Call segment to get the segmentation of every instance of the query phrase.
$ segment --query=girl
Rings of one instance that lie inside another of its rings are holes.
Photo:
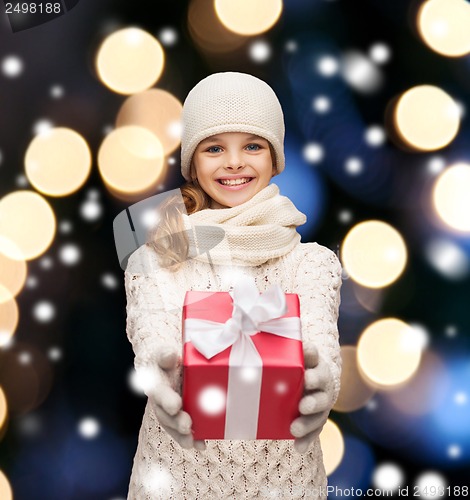
[[[338,395],[341,366],[337,327],[341,269],[338,259],[332,251],[315,243],[301,243],[296,228],[307,220],[270,180],[284,169],[284,122],[282,110],[274,91],[264,82],[248,74],[228,72],[211,75],[199,82],[184,101],[181,170],[187,182],[181,189],[183,203],[169,202],[164,210],[164,216],[148,242],[131,255],[125,274],[127,301],[127,332],[134,349],[136,370],[150,370],[154,378],[146,389],[148,401],[143,420],[128,493],[128,499],[189,499],[326,498],[326,478],[318,436]],[[299,294],[305,365],[304,395],[299,404],[300,416],[291,423],[293,440],[223,440],[193,441],[191,416],[181,409],[182,305],[186,290],[232,291],[234,279],[241,274],[252,276],[260,293],[277,282],[285,292]]]

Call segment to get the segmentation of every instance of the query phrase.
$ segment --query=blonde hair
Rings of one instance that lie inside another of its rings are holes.
[[[181,198],[178,194],[169,198],[159,206],[159,210],[161,217],[159,222],[156,226],[149,234],[147,245],[156,252],[162,267],[168,268],[172,271],[178,270],[184,261],[188,260],[189,248],[189,241],[185,229],[182,217],[183,209],[181,202],[182,196],[185,211],[189,215],[202,210],[210,208],[212,199],[207,194],[201,187],[198,182],[195,166],[193,161],[190,162],[190,176],[191,180],[187,182],[180,188],[181,192]],[[275,158],[275,153],[272,145],[268,142],[271,156],[271,160]],[[278,174],[276,167],[273,164],[273,176]]]
[[[189,242],[186,233],[182,217],[182,213],[191,214],[209,208],[211,199],[200,186],[197,180],[194,164],[191,161],[190,170],[191,180],[187,182],[180,188],[181,192],[181,196],[177,195],[170,197],[162,203],[159,207],[160,218],[159,222],[149,235],[149,240],[146,244],[150,247],[157,253],[161,266],[176,271],[188,257],[189,247]],[[184,208],[182,207],[181,200],[183,200]]]

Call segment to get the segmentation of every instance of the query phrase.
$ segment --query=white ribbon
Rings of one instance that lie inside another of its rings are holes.
[[[263,361],[250,337],[261,331],[267,332],[287,338],[301,340],[300,317],[281,318],[287,311],[285,295],[279,285],[275,285],[260,295],[253,278],[243,277],[237,282],[232,293],[233,303],[232,316],[224,324],[204,319],[189,318],[184,321],[184,342],[191,342],[196,349],[208,359],[232,346],[229,358],[229,371],[226,408],[225,439],[256,439],[261,390],[262,372]]]

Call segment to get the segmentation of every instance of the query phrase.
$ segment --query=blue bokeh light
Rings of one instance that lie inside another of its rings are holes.
[[[358,489],[366,490],[370,484],[371,478],[375,465],[375,458],[370,446],[358,438],[346,435],[344,438],[345,444],[345,450],[342,462],[334,472],[329,477],[328,481],[329,487],[328,496],[329,500],[344,497],[345,490]]]
[[[301,145],[286,141],[285,149],[286,163],[286,168],[282,173],[274,177],[272,182],[279,187],[281,195],[287,196],[301,212],[307,216],[307,222],[297,229],[300,234],[305,242],[310,233],[314,231],[317,226],[321,221],[324,214],[326,198],[325,193],[325,185],[321,173],[315,168],[305,162],[301,155]]]

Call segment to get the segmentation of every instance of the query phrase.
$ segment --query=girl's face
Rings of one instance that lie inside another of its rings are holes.
[[[212,200],[211,205],[212,209],[233,207],[241,204],[249,200],[260,191],[268,186],[270,180],[276,171],[273,166],[273,162],[268,141],[258,136],[246,133],[234,132],[226,132],[207,138],[200,142],[195,151],[193,159],[196,175],[200,186]]]

